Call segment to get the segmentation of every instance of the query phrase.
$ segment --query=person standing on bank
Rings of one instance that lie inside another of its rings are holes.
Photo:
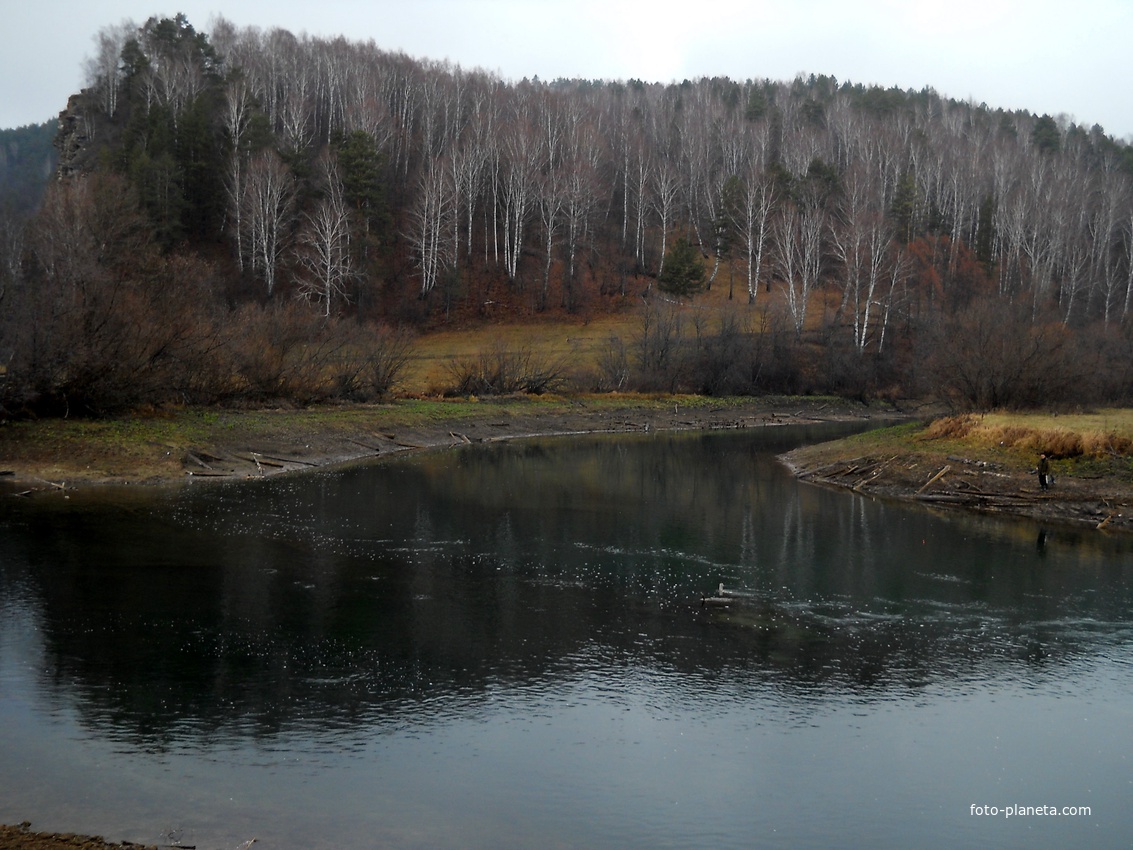
[[[1048,456],[1044,451],[1040,456],[1036,469],[1040,490],[1048,490],[1050,477],[1049,473],[1050,469]]]

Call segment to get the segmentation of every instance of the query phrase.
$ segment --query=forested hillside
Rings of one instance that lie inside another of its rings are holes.
[[[48,122],[40,125],[30,125],[12,129],[0,130],[0,205],[5,219],[18,219],[31,213],[38,206],[45,188],[55,171],[57,156],[53,143],[57,129],[56,122]]]
[[[427,329],[441,323],[640,309],[640,319],[592,374],[570,376],[580,388],[655,388],[748,393],[780,391],[910,395],[935,391],[962,406],[1080,403],[1126,396],[1130,388],[1133,297],[1133,151],[1104,134],[1053,118],[946,99],[931,91],[884,90],[814,76],[790,81],[703,79],[670,85],[580,80],[506,82],[488,73],[407,58],[372,44],[216,24],[205,34],[180,17],[104,29],[83,90],[61,115],[59,181],[19,239],[4,246],[3,403],[8,412],[97,412],[142,403],[373,396],[387,392],[407,342],[400,328]],[[697,313],[702,291],[724,287],[727,309]]]

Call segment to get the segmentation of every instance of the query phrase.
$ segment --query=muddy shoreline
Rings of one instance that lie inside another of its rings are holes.
[[[575,399],[550,402],[516,399],[490,402],[436,403],[423,413],[406,404],[306,411],[207,412],[190,423],[176,422],[170,430],[159,421],[77,425],[63,435],[44,440],[34,424],[0,428],[0,492],[33,496],[38,492],[101,485],[168,484],[193,480],[259,477],[303,471],[410,452],[529,437],[691,430],[734,429],[838,421],[890,422],[910,415],[908,411],[885,405],[868,406],[830,398],[708,400],[691,396],[660,399]],[[50,423],[41,431],[60,427]]]
[[[25,822],[17,825],[0,825],[0,850],[104,850],[130,848],[134,850],[171,850],[171,848],[159,848],[154,845],[144,845],[127,842],[116,843],[107,841],[99,836],[89,836],[67,833],[33,832],[31,823]]]
[[[1024,465],[924,450],[855,455],[843,450],[838,454],[823,447],[804,447],[783,457],[799,480],[874,497],[918,504],[926,508],[946,512],[966,512],[1024,518],[1056,525],[1123,533],[1133,532],[1133,486],[1111,477],[1086,477],[1072,474],[1056,476],[1054,485],[1043,491],[1035,474]]]
[[[0,428],[0,496],[34,498],[39,494],[99,486],[166,485],[301,473],[351,463],[461,445],[545,436],[731,429],[853,421],[882,425],[933,418],[930,411],[913,405],[868,405],[832,398],[711,399],[684,397],[597,398],[587,397],[549,401],[518,398],[492,401],[433,404],[425,413],[406,405],[375,405],[344,410],[207,412],[193,426],[116,444],[93,425],[66,442],[26,439],[36,434],[35,425],[21,433],[9,427]],[[1014,516],[1108,531],[1133,531],[1133,483],[1110,476],[1086,476],[1069,467],[1050,491],[1040,491],[1036,478],[1022,461],[989,460],[974,449],[971,457],[950,454],[910,441],[865,448],[842,441],[794,450],[783,458],[800,480],[875,497],[915,503],[934,509]]]

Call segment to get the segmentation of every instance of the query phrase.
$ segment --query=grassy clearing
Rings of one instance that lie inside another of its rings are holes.
[[[408,395],[440,395],[451,383],[450,364],[456,359],[471,357],[501,346],[511,350],[526,350],[536,353],[547,362],[560,363],[573,379],[596,372],[599,357],[612,334],[627,337],[636,330],[638,320],[633,313],[608,315],[586,322],[557,322],[479,326],[465,329],[436,331],[415,341],[399,390]]]
[[[479,354],[501,345],[510,349],[531,351],[546,361],[564,364],[568,376],[580,386],[587,386],[586,378],[597,373],[600,357],[607,349],[610,338],[616,336],[628,343],[641,333],[640,300],[627,300],[624,310],[571,320],[556,316],[545,321],[481,325],[467,328],[432,331],[415,341],[399,391],[407,395],[439,395],[451,384],[449,365],[453,360]],[[760,292],[761,301],[755,306],[748,304],[746,289],[737,264],[734,283],[730,288],[727,270],[722,267],[714,287],[684,302],[683,307],[690,318],[697,315],[712,323],[725,313],[757,313],[763,310],[770,296]],[[817,322],[822,313],[821,304],[816,302],[810,321]]]

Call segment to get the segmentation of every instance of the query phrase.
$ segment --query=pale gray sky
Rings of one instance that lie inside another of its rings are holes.
[[[573,77],[670,81],[703,76],[788,80],[800,72],[833,75],[841,81],[918,89],[929,85],[945,96],[1069,118],[1088,127],[1098,122],[1114,137],[1133,139],[1133,98],[1128,75],[1133,38],[1133,1],[1119,0],[950,0],[936,4],[919,0],[539,0],[176,0],[163,7],[163,0],[0,0],[0,129],[52,119],[81,86],[83,59],[93,53],[93,36],[102,26],[184,11],[195,28],[206,30],[217,12],[236,24],[374,41],[381,48],[496,72],[506,79]]]

